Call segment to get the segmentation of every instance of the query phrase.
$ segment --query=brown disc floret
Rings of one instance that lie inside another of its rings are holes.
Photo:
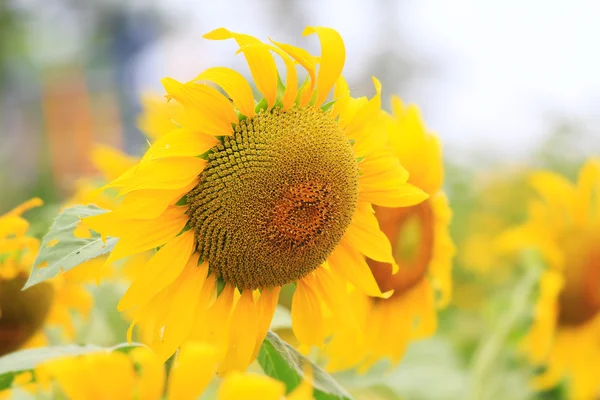
[[[198,251],[217,276],[241,289],[253,289],[278,286],[300,279],[323,263],[340,241],[352,219],[358,199],[358,167],[351,145],[334,119],[327,113],[310,106],[288,110],[276,109],[261,112],[252,118],[242,120],[234,129],[233,135],[223,138],[222,142],[211,150],[206,168],[199,177],[199,185],[187,195],[190,206],[190,224],[195,233]]]

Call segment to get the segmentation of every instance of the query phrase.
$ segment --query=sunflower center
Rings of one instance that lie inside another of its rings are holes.
[[[390,265],[369,259],[367,261],[381,290],[385,291],[394,290],[396,295],[403,293],[414,287],[426,276],[433,252],[434,240],[434,216],[430,201],[428,200],[417,205],[404,208],[391,208],[375,207],[375,213],[381,228],[392,244],[394,258],[399,267],[399,271],[394,275]]]
[[[563,242],[563,248],[567,265],[564,271],[565,283],[559,298],[559,324],[563,326],[575,326],[580,325],[594,318],[600,311],[600,250],[597,245],[599,236],[592,234],[579,235],[571,234]],[[587,237],[590,239],[581,239]]]
[[[53,296],[52,287],[47,283],[41,283],[25,291],[21,290],[27,280],[27,276],[23,274],[9,280],[0,280],[0,356],[7,354],[19,348],[23,345],[42,327],[51,305]]]
[[[255,117],[243,120],[235,127],[233,136],[223,137],[223,142],[212,149],[205,170],[200,174],[198,186],[187,195],[190,206],[190,226],[194,229],[198,252],[218,276],[241,289],[254,289],[284,285],[302,278],[323,263],[340,241],[352,219],[358,199],[358,168],[352,148],[341,129],[330,115],[313,106],[288,110],[276,109],[259,113]]]

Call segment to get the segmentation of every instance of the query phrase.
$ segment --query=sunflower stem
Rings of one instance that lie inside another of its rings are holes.
[[[505,349],[510,335],[527,314],[531,306],[531,298],[537,287],[542,269],[542,265],[536,254],[527,252],[523,254],[522,261],[526,271],[513,292],[507,311],[502,317],[489,337],[481,342],[473,357],[472,368],[472,388],[468,399],[475,400],[481,400],[493,398],[494,380],[498,372],[497,366]]]

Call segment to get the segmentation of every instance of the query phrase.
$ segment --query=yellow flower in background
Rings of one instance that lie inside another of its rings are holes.
[[[535,173],[531,177],[531,184],[540,197],[531,202],[529,220],[523,225],[505,234],[498,244],[505,250],[532,248],[538,249],[550,266],[541,278],[538,302],[535,308],[533,324],[524,344],[532,363],[544,369],[536,380],[538,388],[549,388],[565,379],[569,387],[569,396],[573,399],[594,399],[600,392],[600,383],[597,372],[600,367],[600,246],[600,160],[590,160],[582,167],[576,185],[561,176],[548,172]]]
[[[396,273],[390,264],[371,259],[367,261],[382,292],[394,293],[388,298],[378,298],[356,293],[354,307],[366,336],[363,342],[356,339],[349,330],[336,334],[327,349],[330,359],[329,370],[337,370],[357,366],[367,368],[380,359],[386,357],[397,363],[403,355],[407,344],[411,341],[433,335],[437,326],[437,309],[447,304],[451,294],[451,270],[454,247],[448,231],[451,214],[445,195],[442,191],[443,175],[442,151],[438,139],[427,131],[416,106],[404,106],[398,97],[392,98],[393,116],[387,115],[385,128],[389,133],[389,139],[396,156],[409,173],[409,182],[426,192],[430,197],[422,203],[406,208],[375,207],[375,214],[381,228],[393,246],[393,255],[398,268]]]
[[[344,43],[338,33],[330,28],[310,27],[304,34],[317,33],[323,50],[318,58],[301,48],[277,42],[268,45],[251,36],[218,29],[204,36],[212,40],[234,39],[245,56],[256,86],[264,97],[257,105],[249,83],[236,71],[223,67],[209,68],[188,84],[167,78],[162,81],[174,107],[162,108],[172,125],[168,134],[162,121],[153,144],[138,164],[107,186],[120,189],[121,202],[113,211],[83,220],[90,229],[120,239],[110,255],[108,262],[160,247],[157,253],[143,266],[119,304],[119,310],[130,310],[136,323],[153,331],[152,348],[165,360],[187,339],[215,344],[224,360],[219,371],[244,370],[257,354],[271,322],[281,286],[297,283],[292,306],[293,330],[304,345],[324,345],[324,314],[336,314],[344,325],[357,327],[348,317],[347,282],[371,297],[382,295],[363,255],[390,264],[394,262],[390,244],[378,226],[371,204],[389,207],[411,206],[425,199],[427,194],[406,182],[408,175],[387,143],[387,135],[373,128],[380,117],[380,84],[375,80],[377,93],[373,99],[352,98],[341,74],[345,59]],[[283,86],[271,51],[285,62],[287,75]],[[304,84],[298,85],[297,63],[309,74]],[[334,103],[325,103],[334,86]],[[219,85],[226,96],[206,82]],[[152,125],[153,118],[141,119]]]
[[[42,204],[40,199],[34,198],[0,217],[0,356],[15,350],[26,344],[42,327],[51,307],[53,295],[51,283],[45,283],[26,292],[20,292],[28,277],[31,266],[39,248],[39,240],[26,235],[30,224],[20,215],[26,211]]]
[[[105,145],[95,144],[91,152],[90,157],[93,165],[100,175],[100,182],[96,177],[90,178],[82,178],[76,182],[75,191],[71,197],[65,202],[65,207],[72,206],[78,204],[86,205],[93,204],[101,208],[111,210],[117,207],[118,201],[116,196],[99,190],[100,187],[106,183],[115,179],[138,162],[140,160],[128,155],[117,149]]]
[[[482,274],[493,274],[496,279],[502,274],[507,275],[511,272],[512,260],[507,260],[498,250],[495,245],[497,237],[501,235],[509,228],[515,224],[521,222],[526,215],[526,204],[532,193],[527,181],[528,171],[524,166],[512,165],[514,166],[503,166],[500,172],[495,169],[491,171],[487,170],[477,175],[472,183],[474,196],[470,203],[463,224],[456,229],[463,230],[456,235],[462,239],[457,242],[457,261],[461,267]]]
[[[84,317],[89,313],[93,301],[82,284],[90,279],[90,273],[97,274],[98,265],[86,265],[76,271],[69,271],[49,281],[31,288],[25,291],[21,290],[28,278],[35,257],[40,245],[38,239],[26,235],[30,225],[20,214],[43,203],[40,199],[35,198],[26,202],[8,213],[0,216],[0,356],[22,347],[36,347],[45,345],[47,341],[43,328],[60,328],[59,333],[66,338],[71,339],[76,335],[73,323],[73,311]]]
[[[455,263],[456,273],[453,284],[454,288],[453,305],[464,311],[468,310],[473,311],[486,307],[490,293],[496,293],[499,288],[511,285],[518,270],[514,258],[502,252],[496,244],[499,237],[508,229],[526,218],[528,201],[533,193],[528,183],[529,169],[523,165],[512,164],[489,167],[477,171],[474,177],[468,181],[468,186],[454,191],[453,230],[457,251]]]
[[[243,374],[235,372],[225,378],[219,387],[217,400],[313,400],[313,388],[309,378],[303,381],[289,394],[285,396],[285,385],[281,382],[264,375],[248,373]]]
[[[44,362],[34,368],[34,373],[36,380],[32,381],[31,371],[16,377],[13,388],[0,392],[0,398],[11,398],[14,389],[20,389],[43,398],[67,398],[71,400],[105,399],[118,400],[131,400],[135,399],[154,400],[166,399],[175,400],[194,400],[200,398],[214,377],[218,362],[217,352],[206,344],[186,343],[180,350],[167,375],[164,363],[146,347],[137,347],[127,353],[117,351],[92,353],[76,356],[67,356]],[[216,400],[313,400],[313,391],[310,375],[287,396],[284,384],[265,375],[233,373],[219,383]]]

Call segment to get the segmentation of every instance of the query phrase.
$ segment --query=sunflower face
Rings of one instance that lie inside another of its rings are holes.
[[[20,215],[26,211],[43,203],[36,198],[26,202],[9,212],[0,216],[0,356],[20,348],[42,328],[49,314],[54,295],[52,285],[48,283],[43,283],[26,291],[21,290],[27,280],[31,264],[39,247],[39,240],[26,235],[30,224]]]
[[[565,270],[564,285],[558,300],[559,305],[558,324],[562,326],[579,326],[593,319],[600,310],[600,251],[597,246],[600,235],[592,231],[586,232],[572,232],[565,236],[561,246],[566,258],[571,264]]]
[[[346,51],[340,35],[331,28],[309,27],[304,34],[317,33],[322,49],[319,57],[285,43],[266,44],[256,38],[220,28],[204,36],[212,40],[234,39],[245,57],[256,86],[264,98],[255,100],[251,86],[241,73],[225,67],[210,68],[186,84],[166,77],[163,81],[169,102],[158,107],[160,112],[140,119],[156,139],[140,161],[107,186],[118,188],[122,202],[112,211],[84,219],[83,224],[93,230],[119,239],[107,262],[160,248],[140,269],[118,306],[121,311],[130,310],[133,321],[152,335],[150,346],[165,360],[187,341],[196,340],[214,344],[223,358],[218,372],[244,369],[253,361],[268,330],[282,285],[297,283],[292,304],[292,327],[300,343],[322,347],[330,333],[325,328],[325,315],[336,315],[340,326],[358,328],[348,308],[349,284],[372,297],[383,296],[363,256],[390,264],[394,261],[389,241],[379,228],[372,205],[394,208],[411,206],[427,199],[427,194],[407,182],[408,175],[389,146],[386,132],[381,129],[381,84],[374,78],[376,94],[373,98],[353,98],[342,74]],[[285,83],[276,65],[273,54],[285,63]],[[299,84],[298,65],[306,72],[305,84]]]
[[[537,249],[547,265],[540,278],[538,299],[535,308],[535,318],[523,343],[532,364],[544,367],[544,371],[536,377],[535,385],[541,389],[551,388],[564,378],[568,381],[569,397],[579,399],[596,397],[600,389],[596,373],[589,373],[599,368],[594,363],[600,350],[597,337],[600,333],[600,251],[597,244],[600,239],[600,203],[597,198],[600,191],[600,162],[592,158],[580,169],[577,182],[571,182],[559,175],[548,172],[532,173],[529,180],[538,197],[530,202],[528,222],[505,233],[500,241],[500,247],[506,250]]]
[[[301,107],[288,110],[276,109],[262,112],[237,124],[233,134],[211,149],[206,167],[199,177],[199,185],[187,195],[190,206],[190,225],[194,230],[198,251],[219,277],[240,289],[268,288],[287,284],[305,276],[323,263],[340,241],[352,219],[358,199],[358,167],[351,145],[334,119],[328,114],[315,107]]]
[[[52,286],[45,282],[26,291],[21,290],[27,280],[27,274],[22,274],[10,280],[0,280],[0,356],[11,352],[20,348],[36,333],[42,328],[50,310],[53,298]]]
[[[409,290],[419,283],[427,274],[428,268],[432,259],[435,239],[435,217],[431,204],[429,200],[415,206],[399,209],[376,208],[376,214],[382,230],[392,243],[395,260],[400,270],[393,275],[390,266],[373,260],[368,260],[369,265],[382,291],[394,290],[394,295],[399,295]]]

